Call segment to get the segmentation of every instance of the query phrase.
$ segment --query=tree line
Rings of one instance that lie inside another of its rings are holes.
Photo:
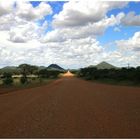
[[[81,68],[78,74],[79,77],[82,77],[88,80],[98,80],[107,79],[111,79],[115,80],[119,82],[120,81],[125,81],[125,80],[134,82],[139,83],[140,81],[140,66],[139,66],[135,68],[131,67],[132,68],[127,68],[111,69],[98,69],[95,67],[93,67]]]
[[[4,85],[11,85],[13,82],[13,77],[11,76],[16,75],[21,75],[20,78],[20,83],[23,84],[27,84],[29,81],[29,75],[33,75],[41,81],[41,79],[47,79],[45,78],[50,79],[57,78],[60,73],[63,73],[63,71],[58,70],[54,70],[53,68],[53,70],[45,68],[41,69],[38,68],[40,67],[33,65],[26,64],[22,64],[18,66],[15,70],[10,70],[12,71],[6,72],[4,71],[0,72],[1,78],[3,82]]]

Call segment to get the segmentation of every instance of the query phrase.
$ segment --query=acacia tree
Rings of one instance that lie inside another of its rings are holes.
[[[28,79],[27,78],[27,74],[29,74],[30,69],[30,65],[26,64],[23,64],[19,65],[19,67],[20,71],[22,75],[22,76],[20,80],[22,84],[23,84],[27,83]]]
[[[28,80],[27,75],[30,74],[37,74],[38,70],[38,67],[36,66],[31,65],[27,64],[22,64],[18,66],[20,67],[19,68],[22,75],[21,79],[21,83],[24,83],[22,84],[27,83]]]
[[[38,72],[38,67],[33,65],[29,65],[28,70],[29,74],[37,74]]]

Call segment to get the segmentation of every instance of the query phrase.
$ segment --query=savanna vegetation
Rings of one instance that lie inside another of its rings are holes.
[[[139,67],[133,68],[134,67],[128,68],[120,68],[114,69],[116,68],[112,69],[98,69],[95,67],[89,67],[80,69],[79,74],[78,72],[78,77],[81,77],[87,80],[92,80],[96,81],[94,80],[101,82],[110,83],[127,85],[131,84],[129,85],[140,85],[140,65]]]
[[[7,67],[0,69],[0,86],[14,86],[25,87],[33,85],[38,85],[43,84],[51,80],[58,78],[62,73],[66,72],[64,69],[55,64],[52,64],[48,67],[41,67],[33,65],[26,64],[22,64],[17,67]],[[100,69],[101,68],[95,67],[89,67],[78,69],[71,69],[70,71],[78,77],[84,78],[84,79],[88,80],[92,80],[101,82],[118,84],[131,85],[140,85],[140,66],[135,68],[131,67],[127,68],[118,68],[114,67],[108,68],[108,67],[107,63],[104,62],[105,65],[106,63],[107,68],[104,67]]]
[[[21,86],[23,87],[33,85],[38,85],[43,84],[51,80],[58,78],[59,74],[64,72],[64,70],[55,69],[51,69],[46,67],[40,67],[33,65],[26,64],[22,64],[17,67],[7,67],[0,69],[0,85],[3,86]]]

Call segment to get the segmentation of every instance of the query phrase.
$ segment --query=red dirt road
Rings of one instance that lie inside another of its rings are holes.
[[[64,77],[50,84],[45,86],[22,90],[0,95],[0,138],[140,138],[140,88],[117,86],[107,85],[94,83],[75,78],[76,77]]]

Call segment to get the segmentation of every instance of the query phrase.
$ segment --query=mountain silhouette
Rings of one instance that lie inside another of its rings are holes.
[[[95,66],[97,69],[110,69],[117,68],[117,67],[104,61],[100,63]]]
[[[59,70],[63,71],[64,69],[58,65],[56,64],[52,64],[48,66],[47,69],[52,70]]]

